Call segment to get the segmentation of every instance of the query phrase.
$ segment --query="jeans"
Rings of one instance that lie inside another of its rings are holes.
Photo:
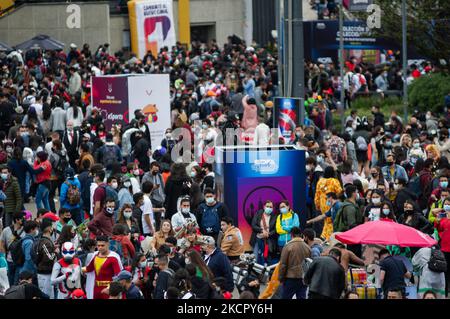
[[[44,208],[50,211],[49,196],[49,189],[45,186],[43,184],[39,184],[37,188],[35,201],[37,209]]]
[[[282,299],[292,299],[293,296],[296,295],[296,299],[306,299],[307,286],[304,284],[303,279],[301,279],[295,278],[297,279],[286,278],[283,284],[282,291]]]
[[[54,288],[52,284],[51,283],[51,274],[37,274],[38,284],[40,290],[44,293],[50,297],[50,299],[54,299]]]
[[[326,296],[316,293],[310,291],[309,294],[309,299],[324,300],[333,299],[333,298]]]
[[[264,240],[259,238],[256,238],[256,240],[253,252],[257,259],[256,262],[261,265],[264,265],[266,262],[268,266],[275,264],[276,262],[277,264],[277,259],[275,255],[276,254],[271,254],[270,251],[267,257],[267,261],[264,257]]]

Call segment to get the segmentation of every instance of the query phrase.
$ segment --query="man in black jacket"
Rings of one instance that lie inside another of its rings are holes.
[[[159,255],[155,261],[159,268],[158,276],[156,282],[156,286],[154,292],[154,296],[153,294],[154,299],[165,299],[164,297],[165,293],[170,286],[174,278],[175,274],[173,270],[169,268],[169,258],[165,255]]]
[[[150,162],[149,151],[151,147],[151,143],[148,141],[147,137],[144,137],[144,133],[141,131],[136,131],[135,134],[136,143],[135,143],[133,148],[134,154],[134,158],[138,160],[139,162],[139,166],[144,172],[148,172],[150,168]]]
[[[385,122],[384,115],[381,111],[380,113],[380,108],[378,105],[374,105],[373,107],[372,105],[372,113],[374,116],[374,127],[379,126],[385,127],[384,126]]]
[[[5,299],[27,299],[25,300],[34,299],[49,299],[49,296],[42,292],[37,286],[32,283],[33,279],[33,274],[27,271],[23,271],[19,276],[19,284],[15,286],[10,287],[5,293]]]
[[[339,249],[333,247],[326,256],[316,258],[310,266],[304,278],[305,283],[309,286],[309,299],[339,299],[345,288],[345,272],[343,268],[340,264],[341,253]]]
[[[37,245],[37,258],[36,262],[37,270],[37,276],[39,288],[42,291],[53,299],[54,291],[53,287],[51,283],[51,275],[54,263],[56,261],[57,257],[55,253],[55,247],[51,238],[53,230],[52,222],[48,219],[44,219],[41,224],[40,227],[42,234]]]
[[[203,241],[202,249],[205,253],[205,262],[215,277],[221,277],[225,278],[225,289],[230,292],[233,292],[234,288],[234,283],[233,279],[232,270],[229,260],[225,254],[221,250],[215,246],[215,241],[213,237],[209,236],[204,236]]]
[[[73,120],[68,120],[66,126],[66,131],[64,131],[62,142],[67,152],[69,159],[70,166],[76,170],[76,161],[79,157],[78,149],[81,143],[82,138],[79,130],[74,128]]]

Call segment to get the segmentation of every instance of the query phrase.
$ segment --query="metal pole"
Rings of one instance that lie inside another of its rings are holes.
[[[282,68],[283,62],[283,38],[284,36],[282,30],[282,0],[275,0],[276,20],[277,39],[278,59],[278,96],[284,96],[283,81],[284,77],[283,66]]]
[[[293,10],[292,17],[293,21],[292,34],[292,52],[293,56],[292,63],[292,97],[296,97],[300,98],[299,122],[295,124],[304,124],[305,114],[304,104],[301,102],[304,100],[305,92],[304,63],[304,45],[303,22],[303,7],[302,0],[293,0],[292,9]]]
[[[345,101],[344,78],[344,43],[343,28],[344,24],[343,5],[343,0],[340,0],[339,5],[339,32],[340,36],[339,37],[339,60],[340,68],[341,90],[340,100],[341,114],[341,121],[342,131],[346,130],[345,129],[345,119],[344,115],[345,111]]]
[[[407,79],[407,70],[408,66],[407,59],[407,15],[406,0],[402,0],[402,40],[403,62],[403,95],[404,117],[404,123],[407,123],[408,119],[408,102]]]

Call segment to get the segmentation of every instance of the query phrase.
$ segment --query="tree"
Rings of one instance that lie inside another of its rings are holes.
[[[450,49],[450,20],[449,16],[450,8],[450,0],[407,0],[407,31],[408,47],[414,47],[420,54],[436,63],[444,58],[449,65]],[[382,10],[381,23],[381,29],[374,29],[374,34],[379,37],[388,38],[400,43],[402,39],[402,19],[401,10],[402,0],[375,0],[374,3],[378,4]]]

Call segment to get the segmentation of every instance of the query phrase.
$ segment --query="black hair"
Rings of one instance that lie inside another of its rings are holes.
[[[406,179],[400,177],[395,179],[399,182],[397,183],[405,187],[407,184],[407,183]]]
[[[165,243],[168,243],[174,245],[176,248],[177,244],[177,239],[175,237],[171,236],[170,236],[165,239]]]
[[[144,194],[148,194],[152,191],[153,187],[153,183],[151,181],[147,181],[143,183],[142,187],[142,191]]]
[[[144,197],[144,194],[141,192],[137,192],[139,193],[135,193],[133,196],[133,200],[135,204],[136,206],[140,200]]]
[[[330,197],[335,200],[337,200],[337,198],[338,198],[336,193],[334,192],[328,192],[327,194],[326,192],[326,197]]]
[[[388,250],[384,248],[382,248],[379,252],[378,254],[381,258],[381,256],[386,254],[390,255],[390,254],[389,250]]]
[[[105,201],[105,203],[112,202],[116,203],[115,202],[115,199],[111,197],[107,197]]]
[[[342,254],[340,250],[337,248],[332,248],[331,250],[330,248],[329,254],[330,256],[337,257],[341,258]]]
[[[109,295],[115,297],[116,297],[123,292],[124,292],[124,289],[120,283],[116,281],[114,281],[110,283],[109,288]]]
[[[355,186],[351,184],[349,186],[348,184],[346,188],[345,189],[345,193],[347,198],[349,198],[353,195],[352,194],[356,192],[357,190],[356,186]]]
[[[303,232],[303,236],[308,240],[314,240],[316,236],[316,235],[315,231],[311,228],[305,228]]]
[[[323,177],[326,178],[334,178],[335,176],[335,171],[332,166],[327,166],[324,171],[324,173]]]
[[[22,211],[16,211],[15,213],[14,211],[12,218],[13,216],[13,222],[15,222],[19,220],[21,220],[25,218],[25,213]]]
[[[291,235],[294,237],[300,237],[302,234],[302,232],[300,228],[295,226],[295,228],[294,226],[291,230]]]
[[[234,222],[232,217],[228,216],[225,216],[221,218],[221,221],[224,222],[229,225],[231,224],[232,226],[233,222]]]
[[[105,172],[102,168],[102,170],[99,170],[95,172],[95,174],[103,183],[103,181],[105,178]]]
[[[206,189],[205,187],[204,194],[204,195],[211,194],[215,195],[216,194],[214,190],[212,188],[208,187]]]
[[[105,235],[101,235],[96,237],[96,241],[98,242],[102,241],[103,242],[108,242],[109,244],[109,237]]]
[[[24,229],[25,233],[29,233],[32,232],[30,231],[39,227],[38,223],[35,221],[26,221],[24,225]]]

